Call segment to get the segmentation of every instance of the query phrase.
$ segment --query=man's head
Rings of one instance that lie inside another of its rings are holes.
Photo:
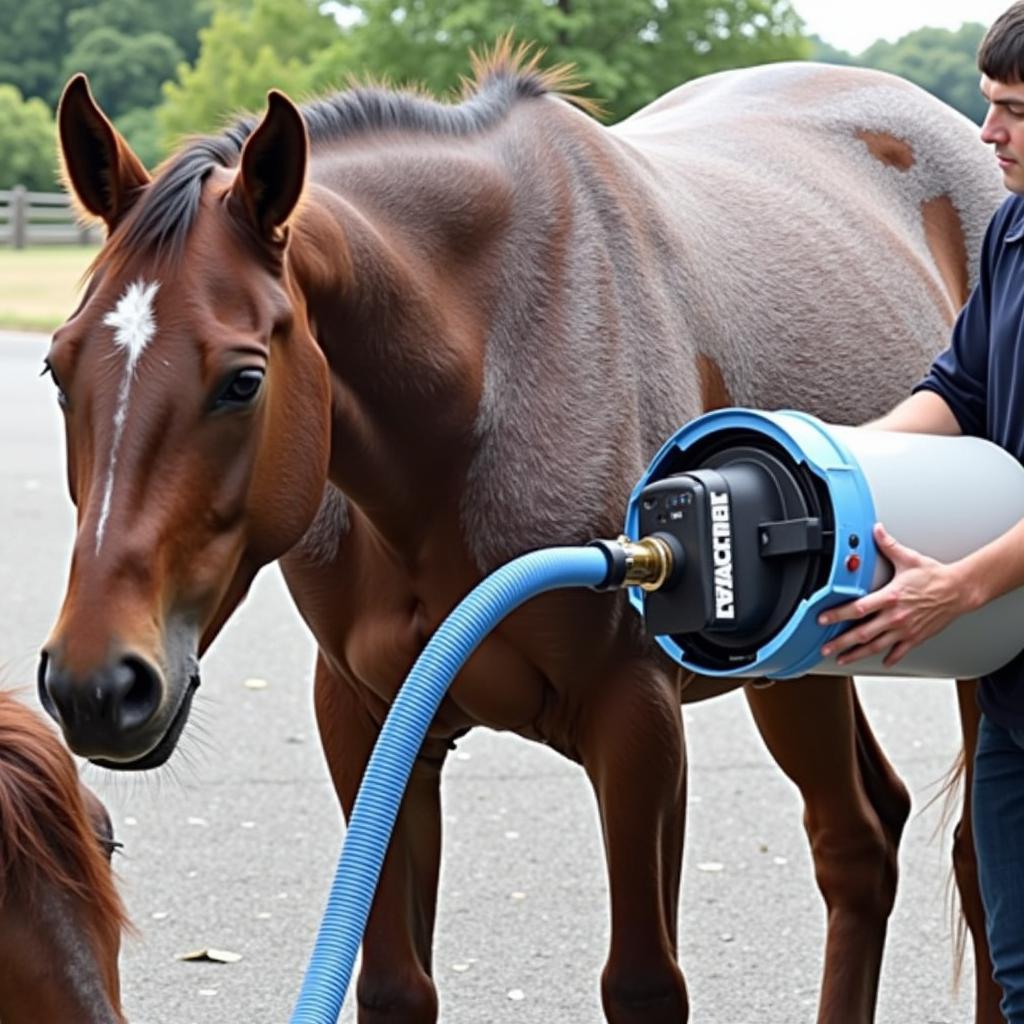
[[[1006,189],[1024,195],[1024,0],[1018,0],[991,25],[979,48],[978,65],[981,74],[981,90],[989,104],[989,109],[981,130],[982,141],[993,144]]]

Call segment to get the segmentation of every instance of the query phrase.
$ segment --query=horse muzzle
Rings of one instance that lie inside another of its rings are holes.
[[[194,653],[174,660],[181,662],[166,673],[148,659],[134,653],[117,654],[102,665],[84,673],[75,673],[63,664],[59,649],[43,651],[38,672],[38,694],[43,708],[59,724],[69,746],[76,753],[105,768],[120,770],[142,770],[160,766],[170,757],[186,723],[199,678],[198,663]],[[169,682],[169,678],[183,681],[176,686]]]

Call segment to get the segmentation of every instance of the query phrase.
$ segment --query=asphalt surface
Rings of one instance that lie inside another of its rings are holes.
[[[312,643],[294,612],[276,569],[267,569],[204,662],[202,687],[180,749],[168,766],[145,776],[112,775],[87,765],[84,776],[106,801],[125,849],[117,864],[120,884],[139,934],[126,940],[122,958],[124,1001],[131,1024],[250,1024],[288,1020],[344,833],[318,746],[311,707]],[[444,1020],[450,1024],[593,1024],[601,1019],[597,984],[608,940],[606,883],[594,801],[582,772],[543,747],[480,729],[466,738],[452,758],[444,780],[445,845],[434,961]],[[814,1020],[824,932],[824,910],[814,885],[796,790],[771,763],[738,694],[686,708],[690,777],[689,817],[680,926],[680,952],[697,1024],[792,1024]],[[949,681],[867,680],[860,690],[880,740],[915,795],[901,856],[902,884],[889,931],[877,1019],[884,1024],[942,1024],[971,1018],[971,962],[959,997],[953,993],[948,882],[949,828],[940,828],[939,807],[923,808],[959,748],[954,693]],[[47,338],[0,334],[0,662],[7,685],[22,686],[32,704],[37,652],[56,615],[63,592],[73,519],[63,477],[63,437],[51,382],[38,377]],[[242,955],[230,964],[183,962],[175,955],[210,947]],[[354,1020],[350,996],[341,1020]]]

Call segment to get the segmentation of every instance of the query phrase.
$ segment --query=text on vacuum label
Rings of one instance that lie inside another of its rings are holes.
[[[712,526],[712,542],[715,586],[716,619],[735,619],[733,564],[731,532],[731,513],[728,493],[710,492],[710,503]]]

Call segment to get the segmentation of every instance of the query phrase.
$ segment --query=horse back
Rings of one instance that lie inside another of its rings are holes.
[[[714,75],[680,87],[610,131],[614,138],[648,160],[651,204],[678,223],[679,243],[698,267],[712,329],[695,341],[705,360],[713,361],[731,402],[762,407],[796,406],[840,422],[861,422],[899,401],[947,341],[948,330],[973,281],[984,227],[1003,194],[995,165],[970,121],[908,82],[880,72],[809,64],[781,64]]]

